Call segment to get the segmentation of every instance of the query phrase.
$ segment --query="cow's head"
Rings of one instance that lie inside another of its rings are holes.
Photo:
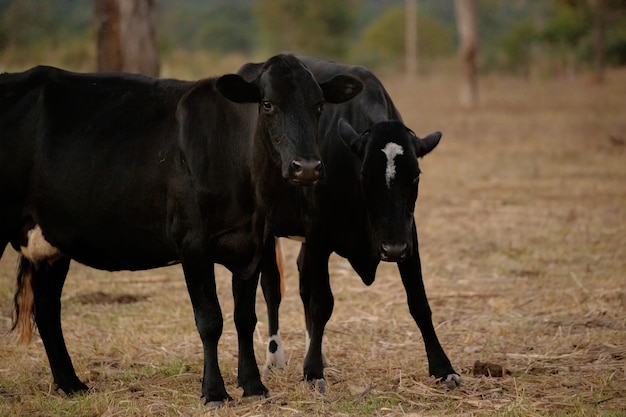
[[[436,147],[441,137],[441,132],[434,132],[421,140],[399,120],[379,122],[364,132],[358,134],[347,121],[342,119],[337,123],[340,136],[361,161],[361,184],[366,203],[373,244],[372,250],[375,256],[383,261],[398,262],[403,260],[415,250],[413,242],[414,212],[415,204],[418,194],[418,186],[420,175],[418,160]]]
[[[321,178],[323,171],[322,161],[317,147],[318,137],[318,122],[325,102],[340,103],[349,100],[362,90],[362,83],[353,77],[342,75],[319,85],[309,70],[296,58],[290,55],[277,55],[262,63],[244,65],[237,74],[220,77],[217,87],[227,99],[237,102],[257,102],[259,106],[258,134],[262,136],[271,159],[280,169],[282,177],[298,185],[313,185]]]

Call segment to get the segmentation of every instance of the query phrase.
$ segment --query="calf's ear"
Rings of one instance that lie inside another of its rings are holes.
[[[325,100],[330,103],[342,103],[351,99],[361,92],[363,88],[363,84],[357,79],[351,76],[345,75],[339,75],[326,82],[321,83],[320,86],[323,92]]]
[[[243,79],[240,75],[234,74],[228,74],[217,78],[216,87],[223,96],[229,100],[238,103],[249,103],[247,102],[258,103],[261,101],[261,96],[257,85],[253,82],[249,82]]]
[[[442,136],[441,132],[434,132],[421,139],[416,137],[415,141],[416,157],[423,157],[434,149],[438,144]]]
[[[365,148],[365,141],[361,135],[355,131],[353,127],[345,119],[341,118],[338,122],[338,132],[341,139],[361,160],[364,158]]]

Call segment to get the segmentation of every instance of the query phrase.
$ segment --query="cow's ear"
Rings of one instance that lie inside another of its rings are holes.
[[[361,135],[355,131],[353,127],[344,118],[338,120],[338,132],[341,139],[361,160],[364,158],[365,148],[365,141]]]
[[[257,79],[260,75],[263,69],[264,63],[247,63],[240,67],[240,68],[237,72],[238,76],[239,75],[247,81],[251,82]]]
[[[231,101],[238,103],[245,103],[249,102],[258,103],[261,101],[261,96],[258,87],[255,83],[244,80],[240,75],[232,74],[228,74],[222,76],[217,79],[216,86],[219,92],[225,97]]]
[[[442,136],[441,132],[434,132],[421,139],[416,137],[415,141],[416,157],[423,157],[434,149],[438,144]]]
[[[339,75],[326,82],[321,83],[320,86],[323,92],[325,100],[330,103],[342,103],[351,99],[361,92],[363,88],[363,84],[357,79],[351,76],[345,75]]]

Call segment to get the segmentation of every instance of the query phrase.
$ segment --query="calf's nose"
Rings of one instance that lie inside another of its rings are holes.
[[[312,185],[318,182],[322,174],[322,161],[315,159],[296,159],[291,162],[289,171],[290,179],[295,183],[302,185]]]
[[[383,243],[381,246],[381,260],[389,262],[397,262],[405,260],[407,256],[408,243],[392,244]]]

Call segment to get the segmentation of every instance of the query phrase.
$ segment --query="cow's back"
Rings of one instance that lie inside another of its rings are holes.
[[[179,225],[177,219],[203,224],[200,211],[206,209],[205,216],[216,230],[200,230],[218,235],[234,226],[220,217],[223,212],[242,217],[241,211],[218,203],[235,201],[228,193],[239,184],[226,184],[227,169],[220,178],[209,175],[224,165],[220,160],[223,154],[234,153],[236,129],[231,130],[226,124],[240,125],[244,113],[218,93],[213,79],[196,83],[173,80],[161,80],[129,74],[78,74],[51,68],[39,67],[25,73],[2,76],[0,88],[4,113],[0,117],[0,147],[2,163],[0,174],[0,194],[11,204],[2,207],[2,228],[15,228],[25,222],[40,224],[51,244],[78,261],[103,269],[143,269],[162,265],[177,260],[175,240],[189,239],[176,231],[188,229],[188,225]],[[179,108],[186,105],[181,99],[200,84],[203,101],[193,120],[181,119]],[[202,131],[194,140],[182,135],[188,134],[190,125]],[[191,170],[199,154],[203,159],[203,169]],[[3,235],[14,234],[16,230],[2,230]],[[242,168],[231,161],[230,170]],[[220,108],[223,114],[215,113]]]

